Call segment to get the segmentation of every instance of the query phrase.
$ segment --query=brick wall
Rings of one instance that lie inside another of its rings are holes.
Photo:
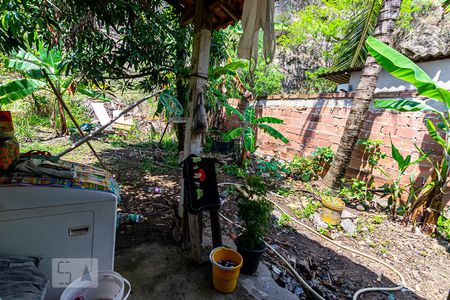
[[[336,151],[340,141],[352,103],[353,93],[332,93],[319,95],[306,95],[302,94],[285,96],[271,96],[266,99],[259,99],[256,104],[259,116],[271,116],[281,118],[285,123],[273,126],[289,139],[288,145],[261,132],[258,133],[258,153],[275,156],[289,161],[295,155],[309,155],[318,146],[330,146]],[[411,154],[414,158],[418,157],[418,152],[413,145],[416,145],[425,151],[433,150],[432,158],[438,157],[440,148],[428,135],[423,121],[427,116],[425,112],[400,113],[395,111],[378,109],[372,106],[369,113],[360,138],[382,139],[384,143],[381,150],[387,153],[387,158],[380,160],[380,165],[392,176],[396,176],[395,162],[391,157],[390,135],[394,144],[404,156]],[[363,156],[363,149],[361,145],[353,153],[347,175],[363,179],[367,176],[367,158]],[[418,185],[427,178],[431,171],[430,166],[426,161],[418,165],[410,167],[402,181],[406,182],[412,172],[416,175]],[[416,96],[414,92],[378,93],[375,98],[410,98]],[[381,184],[388,180],[379,171],[375,171],[376,183]],[[234,127],[239,123],[235,117],[227,121],[228,128]],[[239,101],[234,99],[229,102],[235,107],[239,106]]]

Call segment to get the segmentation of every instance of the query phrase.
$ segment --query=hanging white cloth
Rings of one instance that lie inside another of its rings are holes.
[[[264,31],[263,44],[263,53],[266,63],[270,63],[272,60],[275,53],[275,43],[274,20],[274,0],[245,0],[244,2],[242,19],[243,33],[240,40],[238,50],[238,58],[250,59],[253,58],[256,66],[258,55],[258,45],[260,28]]]

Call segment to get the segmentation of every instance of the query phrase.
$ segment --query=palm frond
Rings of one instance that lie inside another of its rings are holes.
[[[357,67],[363,65],[368,54],[365,42],[368,37],[373,35],[381,8],[382,2],[381,0],[370,0],[368,1],[363,1],[364,4],[359,11],[356,11],[354,16],[350,21],[348,30],[343,39],[345,43],[338,52],[337,55],[334,69],[340,70]]]

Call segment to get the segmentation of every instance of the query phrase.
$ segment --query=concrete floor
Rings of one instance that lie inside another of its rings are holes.
[[[234,293],[226,295],[221,294],[215,291],[212,285],[212,278],[211,263],[206,263],[199,266],[190,261],[187,252],[174,245],[158,241],[145,243],[136,247],[123,249],[116,254],[115,265],[115,270],[131,282],[132,289],[131,300],[170,299],[190,299],[194,300],[209,299],[274,299],[293,300],[299,298],[287,290],[280,287],[273,280],[267,267],[261,263],[256,274],[252,276],[240,275],[238,286]]]

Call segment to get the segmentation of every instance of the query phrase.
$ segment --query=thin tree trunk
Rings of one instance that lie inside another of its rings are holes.
[[[57,104],[59,109],[60,121],[61,135],[63,135],[63,136],[68,134],[68,128],[67,123],[64,112],[64,109],[61,103],[57,102],[59,103]]]
[[[333,162],[328,172],[324,178],[324,184],[329,187],[335,189],[339,187],[351,160],[351,156],[357,142],[373,97],[381,68],[376,62],[374,58],[369,55],[366,60],[358,86],[354,97],[352,107],[337,151],[334,157]],[[399,13],[402,0],[384,0],[377,23],[374,36],[379,39],[388,44],[392,44],[392,33]]]

